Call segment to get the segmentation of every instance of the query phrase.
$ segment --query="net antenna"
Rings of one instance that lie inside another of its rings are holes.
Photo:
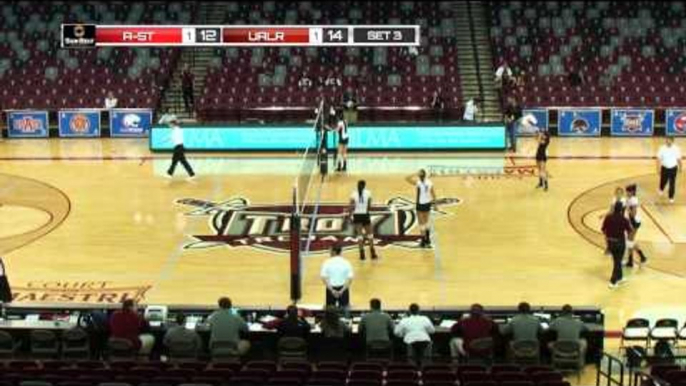
[[[323,138],[321,134],[324,129],[324,100],[322,99],[318,105],[312,131],[314,139],[301,156],[301,166],[294,183],[292,195],[292,204],[290,227],[290,300],[295,303],[302,297],[302,254],[309,249],[309,242],[302,246],[302,220],[303,216],[315,215],[306,213],[308,209],[307,204],[313,182],[317,178],[313,177],[318,173],[319,153],[323,144],[319,138]]]

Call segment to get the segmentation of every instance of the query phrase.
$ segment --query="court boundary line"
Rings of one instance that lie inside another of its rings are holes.
[[[671,244],[676,244],[672,238],[670,236],[655,218],[651,212],[650,210],[647,210],[644,204],[641,204],[641,208],[642,208],[644,213],[646,213],[651,220],[665,237],[668,239]]]
[[[14,251],[18,250],[39,240],[51,234],[63,224],[70,215],[73,206],[70,198],[64,191],[44,181],[28,177],[5,173],[0,174],[11,177],[16,177],[32,181],[40,185],[53,189],[63,196],[67,204],[66,212],[63,218],[55,224],[53,228],[41,236],[30,240],[26,243],[10,249],[4,252],[7,255]],[[38,230],[42,229],[50,225],[50,222],[37,229]],[[48,212],[51,217],[51,222],[54,217],[53,213]],[[36,231],[37,230],[26,232],[22,235]]]
[[[138,161],[142,164],[147,161],[162,160],[168,160],[170,156],[61,156],[57,157],[47,156],[38,156],[26,157],[18,156],[16,157],[0,157],[0,161],[94,161]],[[402,159],[409,157],[422,159],[427,158],[435,159],[440,158],[453,159],[457,158],[470,159],[506,159],[513,163],[515,159],[520,159],[524,160],[535,159],[535,156],[527,156],[523,155],[515,156],[476,155],[458,154],[447,155],[406,153],[402,155],[396,154],[383,154],[367,155],[363,158]],[[562,156],[549,156],[548,160],[558,160],[562,161],[571,160],[606,160],[629,161],[655,160],[655,156],[604,156],[582,155],[566,155]],[[187,158],[194,159],[234,159],[241,160],[252,159],[261,160],[290,158],[297,159],[297,156],[289,154],[251,156],[227,155],[194,155],[190,153]]]

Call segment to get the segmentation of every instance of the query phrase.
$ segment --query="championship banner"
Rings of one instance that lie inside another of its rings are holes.
[[[533,116],[536,121],[535,125],[522,124],[520,123],[517,127],[517,136],[534,136],[538,132],[542,130],[548,131],[549,127],[549,117],[548,110],[544,108],[533,108],[529,109],[522,109],[522,117]]]
[[[110,137],[147,137],[151,127],[152,127],[152,118],[153,112],[149,109],[113,109],[109,111],[110,127]]]
[[[654,122],[655,114],[653,109],[618,109],[611,109],[611,136],[652,136],[654,131]]]
[[[600,109],[560,109],[558,112],[558,136],[572,136],[581,137],[600,136],[601,132],[602,116]]]
[[[13,138],[47,138],[49,126],[48,111],[7,111],[7,117],[8,137]]]
[[[686,108],[679,109],[667,109],[665,115],[665,131],[666,135],[671,136],[686,136]]]
[[[100,137],[100,119],[101,117],[100,110],[88,110],[78,109],[76,110],[61,110],[58,115],[59,127],[59,133],[60,137]]]

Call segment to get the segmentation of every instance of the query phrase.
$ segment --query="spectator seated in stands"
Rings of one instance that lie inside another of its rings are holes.
[[[153,335],[143,332],[149,328],[147,323],[137,312],[135,302],[131,299],[127,299],[122,304],[122,309],[114,312],[110,318],[109,324],[110,332],[110,338],[117,338],[130,341],[137,353],[142,356],[149,356],[154,344],[155,340]]]
[[[290,305],[287,309],[286,317],[280,321],[277,327],[277,331],[280,337],[292,337],[301,338],[307,340],[308,337],[311,330],[311,327],[309,323],[298,315],[298,308],[294,305]]]
[[[557,334],[557,341],[575,341],[579,343],[580,359],[580,365],[583,366],[585,356],[587,348],[587,340],[581,336],[588,331],[586,325],[581,321],[574,318],[572,306],[568,304],[563,306],[561,315],[552,321],[549,328]],[[554,342],[550,342],[548,346],[552,352]]]
[[[381,301],[375,298],[370,300],[370,312],[363,315],[360,322],[359,331],[365,338],[367,346],[378,344],[382,346],[390,344],[394,328],[394,324],[390,316],[381,310]]]
[[[511,69],[506,61],[505,61],[496,69],[495,76],[496,87],[501,87],[508,82],[513,75],[512,69]]]
[[[497,333],[497,326],[491,319],[484,315],[484,308],[479,304],[472,304],[468,318],[464,318],[452,326],[451,332],[454,337],[450,342],[451,356],[455,359],[465,358],[473,354],[477,356],[483,353],[477,352],[479,348],[473,348],[471,343],[479,340],[490,339],[492,348],[492,342]]]
[[[328,87],[334,87],[332,88],[340,87],[342,86],[342,82],[340,78],[336,77],[333,73],[334,72],[330,72],[324,82],[324,85]]]
[[[181,313],[176,314],[176,325],[169,328],[166,332],[163,339],[164,346],[165,346],[172,357],[179,355],[185,357],[197,357],[197,354],[202,350],[203,344],[200,336],[196,331],[187,329],[185,325],[186,319],[185,315]]]
[[[401,320],[395,327],[395,334],[402,339],[407,346],[407,352],[408,358],[412,358],[416,361],[420,361],[423,358],[430,358],[432,350],[431,334],[435,333],[435,329],[431,321],[427,316],[419,315],[420,309],[416,303],[412,303],[409,308],[409,315]]]
[[[435,115],[437,121],[442,121],[445,108],[445,101],[441,94],[441,89],[434,91],[431,102],[431,107]]]
[[[248,324],[233,310],[231,300],[227,297],[223,297],[218,300],[219,309],[212,313],[208,319],[210,327],[210,351],[212,352],[214,347],[222,345],[227,345],[235,347],[236,353],[240,356],[246,355],[250,348],[250,342],[241,338],[241,335],[246,335],[249,331]]]
[[[313,86],[313,82],[312,81],[307,75],[304,71],[299,81],[298,82],[298,87],[304,89],[309,88]]]
[[[541,325],[539,319],[531,314],[531,309],[529,303],[523,302],[518,305],[518,315],[515,315],[502,329],[502,334],[511,337],[510,348],[518,342],[535,342],[538,346],[539,339],[539,335],[541,331]]]

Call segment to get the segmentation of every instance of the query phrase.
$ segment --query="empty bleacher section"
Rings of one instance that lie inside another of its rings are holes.
[[[92,2],[79,4],[67,2],[7,2],[0,4],[0,81],[4,86],[0,92],[0,109],[42,108],[55,109],[75,107],[102,107],[107,91],[112,91],[119,100],[119,107],[157,107],[161,93],[169,81],[170,71],[176,64],[180,51],[176,49],[154,48],[102,48],[95,50],[60,50],[60,24],[71,22],[110,24],[181,24],[193,22],[197,6],[193,2],[147,3],[142,2],[132,3]]]
[[[686,58],[683,53],[686,31],[684,3],[678,2],[585,2],[581,1],[561,2],[490,2],[491,36],[494,52],[494,65],[498,66],[504,59],[516,73],[524,74],[525,86],[506,89],[505,94],[517,97],[522,104],[530,106],[640,106],[655,107],[683,105],[686,101],[683,82],[686,78]],[[582,83],[576,86],[569,82],[578,75]]]
[[[223,24],[421,24],[422,43],[417,52],[412,54],[407,48],[328,48],[324,49],[295,47],[269,48],[239,48],[217,49],[210,65],[202,94],[198,101],[198,116],[206,120],[224,120],[266,115],[276,107],[289,111],[278,114],[299,117],[310,117],[315,99],[322,95],[339,101],[345,91],[350,90],[356,93],[362,116],[366,119],[415,119],[428,118],[416,108],[430,109],[433,91],[440,90],[446,102],[446,109],[456,116],[462,101],[458,71],[455,38],[455,14],[449,2],[435,2],[365,3],[304,2],[294,6],[286,2],[253,2],[229,3],[224,7]],[[321,86],[329,76],[341,80],[340,85]],[[312,87],[299,87],[298,83],[305,76],[313,82]]]

